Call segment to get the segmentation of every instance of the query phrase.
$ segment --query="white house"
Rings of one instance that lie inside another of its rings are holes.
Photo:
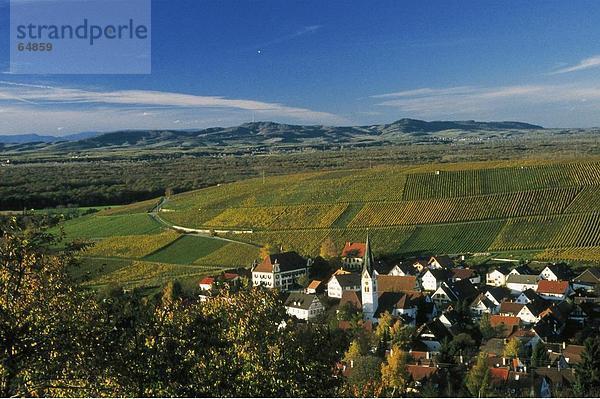
[[[360,290],[361,284],[361,275],[357,273],[345,273],[343,274],[334,274],[330,279],[327,284],[327,295],[332,298],[342,298],[343,291],[356,291]]]
[[[401,264],[399,265],[395,265],[388,273],[389,276],[398,276],[402,277],[416,275],[417,273],[416,269],[412,266],[407,264]]]
[[[254,266],[252,270],[252,281],[254,286],[263,286],[274,289],[277,288],[285,291],[290,289],[296,282],[299,277],[307,275],[310,267],[313,264],[311,259],[305,259],[295,252],[286,252],[267,256],[261,263]]]
[[[496,314],[499,308],[499,305],[494,304],[485,294],[481,293],[475,299],[470,306],[470,312],[473,317],[479,318],[485,313],[490,314]]]
[[[538,283],[539,279],[539,275],[528,275],[514,274],[510,274],[506,280],[506,286],[514,293],[520,293],[528,289],[537,290]]]
[[[535,301],[525,304],[516,315],[518,317],[526,324],[532,324],[537,323],[540,319],[540,314],[548,308],[548,304],[544,300],[540,301]]]
[[[446,271],[441,269],[428,269],[421,277],[421,285],[424,291],[435,291],[441,286],[442,282],[448,282],[448,275]]]
[[[590,293],[597,291],[600,286],[600,269],[594,268],[590,268],[592,269],[587,269],[579,275],[573,279],[573,289],[578,290],[580,289]]]
[[[320,290],[322,289],[323,285],[321,280],[312,280],[306,288],[305,291],[308,294],[315,294]]]
[[[507,268],[503,267],[498,267],[486,273],[486,284],[490,286],[494,286],[499,287],[506,286],[506,279],[509,272]]]
[[[318,296],[314,294],[296,293],[291,293],[288,297],[284,305],[288,314],[296,317],[301,320],[309,320],[314,318],[323,313],[325,309]]]
[[[450,303],[458,300],[457,296],[446,282],[442,282],[432,295],[432,299],[438,308],[443,308]]]
[[[364,243],[346,242],[341,254],[342,262],[344,269],[349,270],[361,270],[364,260],[365,252],[366,248]]]
[[[495,306],[496,313],[499,311],[500,305],[503,301],[505,299],[510,295],[510,291],[505,287],[494,287],[490,288],[487,288],[484,292],[485,297],[492,302]]]
[[[532,270],[526,265],[520,265],[515,267],[507,274],[510,275],[532,275],[534,274]]]
[[[516,302],[520,304],[526,304],[532,302],[541,298],[534,290],[530,289],[524,291],[517,297]]]
[[[431,303],[431,299],[427,296],[420,292],[414,291],[409,292],[386,292],[380,293],[378,300],[378,308],[375,314],[375,318],[378,319],[384,312],[388,312],[393,316],[402,318],[404,323],[415,326],[419,308]]]
[[[568,270],[564,267],[557,265],[547,265],[542,271],[539,275],[541,279],[552,281],[569,280]]]
[[[212,289],[213,285],[215,282],[215,278],[213,277],[205,277],[199,282],[199,286],[200,290],[204,291],[208,291]]]

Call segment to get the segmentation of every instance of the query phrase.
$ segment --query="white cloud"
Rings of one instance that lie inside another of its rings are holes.
[[[600,54],[592,57],[584,59],[577,64],[572,66],[566,67],[550,72],[550,74],[558,74],[574,72],[587,69],[596,68],[600,67]]]
[[[6,134],[33,131],[32,119],[40,119],[41,114],[49,125],[56,122],[55,128],[45,129],[38,125],[35,130],[44,132],[53,130],[59,125],[65,127],[65,131],[130,129],[139,128],[167,128],[174,125],[184,125],[189,121],[194,121],[198,127],[212,126],[216,119],[224,123],[235,124],[249,120],[253,112],[260,119],[272,119],[300,123],[339,124],[347,122],[344,118],[333,114],[304,108],[248,99],[235,99],[218,96],[203,96],[180,93],[145,90],[124,90],[108,91],[88,90],[0,81],[0,106],[9,107],[12,114],[20,114],[23,119],[11,126],[0,120],[0,134]],[[87,126],[81,127],[82,123],[92,116]],[[102,119],[92,117],[96,114],[103,115]],[[152,113],[142,112],[148,110],[152,108]],[[129,119],[120,117],[127,114]]]

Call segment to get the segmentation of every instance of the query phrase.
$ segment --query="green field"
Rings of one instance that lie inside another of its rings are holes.
[[[158,203],[158,199],[107,210],[67,222],[64,227],[68,237],[81,237],[101,240],[97,248],[90,250],[90,255],[128,259],[135,263],[126,268],[110,271],[113,278],[143,281],[174,275],[174,265],[180,265],[182,276],[199,271],[195,267],[221,268],[250,265],[258,256],[258,247],[267,245],[273,249],[295,250],[305,255],[318,256],[323,241],[330,238],[340,251],[345,241],[363,241],[368,228],[377,254],[394,256],[443,253],[540,253],[539,258],[577,260],[599,261],[600,233],[600,162],[553,162],[523,161],[519,164],[497,161],[472,163],[410,166],[392,166],[340,171],[314,172],[247,180],[174,195],[164,204],[159,216],[167,224],[212,231],[236,243],[205,236],[184,235],[179,237],[145,213]],[[134,280],[135,270],[146,275]]]
[[[248,244],[226,241],[222,239],[182,234],[161,225],[145,213],[123,213],[117,216],[106,216],[102,213],[70,220],[63,224],[67,239],[84,239],[94,244],[82,253],[81,266],[71,269],[71,274],[76,280],[93,287],[99,287],[113,283],[129,286],[160,287],[165,281],[176,279],[188,282],[191,287],[196,284],[195,279],[229,268],[250,266],[258,256],[259,248]]]
[[[206,256],[224,246],[227,242],[205,237],[195,236],[189,235],[185,235],[176,240],[155,253],[145,257],[148,261],[169,263],[186,264],[190,264],[201,257]]]
[[[165,228],[152,219],[148,214],[142,213],[135,213],[133,214],[125,214],[117,216],[103,216],[94,214],[74,219],[69,221],[64,224],[64,231],[67,237],[73,239],[95,239],[118,236],[157,234]]]

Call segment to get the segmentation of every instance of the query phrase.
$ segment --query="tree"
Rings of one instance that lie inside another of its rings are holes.
[[[584,342],[584,349],[581,355],[581,362],[575,366],[575,371],[576,377],[574,387],[576,396],[585,397],[593,397],[600,393],[600,336],[587,338]]]
[[[536,368],[540,367],[544,367],[549,364],[550,359],[545,345],[540,339],[533,348],[533,352],[531,358],[531,367]]]
[[[351,343],[348,349],[344,355],[344,361],[348,363],[352,362],[363,354],[364,352],[363,348],[361,348],[360,342],[356,339],[351,342]]]
[[[503,356],[509,358],[514,358],[518,357],[521,350],[521,344],[519,340],[515,338],[509,340],[505,346],[503,352]]]
[[[387,311],[385,311],[378,320],[378,324],[376,329],[375,334],[379,341],[384,343],[388,341],[390,337],[390,330],[394,321],[392,315]]]
[[[384,388],[391,392],[391,396],[394,397],[396,393],[403,394],[407,387],[410,377],[407,370],[407,353],[396,346],[392,346],[389,354],[387,357],[386,362],[382,364],[381,369],[382,383]]]
[[[490,319],[490,315],[487,313],[483,313],[479,323],[479,328],[483,338],[486,341],[496,336],[497,332],[495,328],[491,326]]]
[[[404,350],[408,350],[410,347],[413,339],[413,335],[415,331],[415,327],[409,325],[405,325],[399,320],[397,320],[390,329],[390,337],[393,344]]]
[[[368,396],[378,396],[383,387],[381,381],[381,359],[372,355],[358,356],[354,361],[352,369],[347,379],[348,385],[346,389],[353,396],[363,397]]]
[[[478,356],[475,364],[467,374],[465,383],[468,390],[473,397],[485,397],[489,393],[490,371],[487,363],[488,361],[486,352],[480,352]]]
[[[442,341],[436,357],[438,363],[447,364],[454,364],[455,361],[450,344],[449,338],[445,337]]]
[[[73,252],[53,253],[48,248],[57,242],[52,236],[36,230],[22,230],[14,219],[5,226],[0,239],[0,396],[49,396],[66,395],[62,390],[68,390],[72,396],[87,396],[78,390],[81,369],[85,363],[81,348],[94,343],[94,339],[87,336],[86,323],[96,320],[93,314],[95,306],[90,296],[86,295],[72,284],[66,272],[68,268],[76,266]]]
[[[462,355],[467,359],[469,359],[475,354],[476,348],[475,342],[470,335],[465,333],[457,334],[450,343],[450,352],[454,357]]]
[[[178,281],[168,281],[163,288],[161,298],[164,307],[170,304],[175,300],[181,299],[183,292],[181,285]]]
[[[331,237],[327,237],[321,244],[320,251],[320,256],[325,259],[330,260],[328,259],[336,258],[339,254],[335,244]]]

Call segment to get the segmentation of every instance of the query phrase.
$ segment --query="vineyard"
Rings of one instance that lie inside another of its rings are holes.
[[[119,236],[110,237],[100,241],[90,248],[85,253],[86,256],[100,256],[130,258],[141,258],[169,244],[178,238],[179,234],[170,230],[154,235],[141,235]]]
[[[116,281],[140,284],[178,276],[197,276],[212,270],[251,265],[259,256],[260,247],[266,246],[271,251],[294,250],[304,255],[317,256],[324,241],[331,239],[339,252],[346,241],[363,241],[368,229],[376,254],[393,256],[477,252],[538,253],[539,259],[600,261],[600,165],[599,161],[562,163],[524,161],[520,164],[496,162],[370,168],[366,169],[307,173],[251,179],[170,196],[158,215],[168,224],[211,231],[232,230],[218,235],[234,241],[175,233],[152,219],[147,212],[158,204],[159,199],[109,209],[63,223],[68,238],[82,238],[96,240],[96,246],[88,250],[87,274],[77,271],[76,275],[101,285]]]

